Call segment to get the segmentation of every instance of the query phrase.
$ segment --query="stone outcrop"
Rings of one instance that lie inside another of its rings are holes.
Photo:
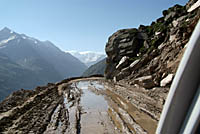
[[[120,69],[124,67],[125,66],[127,66],[129,58],[126,56],[122,57],[122,58],[119,63],[116,67],[116,69]]]
[[[157,84],[155,84],[151,75],[147,76],[140,77],[134,80],[134,84],[135,83],[143,87],[148,89],[153,87]]]
[[[138,29],[135,28],[131,29],[126,29],[120,30],[115,33],[111,36],[109,38],[105,48],[107,56],[107,66],[105,71],[105,75],[107,79],[113,79],[116,81],[120,81],[128,83],[137,84],[145,88],[162,87],[168,86],[172,81],[177,68],[185,49],[185,47],[192,33],[192,32],[200,17],[200,10],[198,6],[190,12],[187,10],[198,1],[196,0],[190,0],[185,6],[175,5],[175,6],[163,11],[163,16],[155,21],[149,26],[140,25]]]
[[[112,35],[109,39],[108,43],[106,45],[106,52],[109,58],[107,58],[107,63],[110,63],[110,65],[108,65],[106,70],[105,70],[107,79],[108,78],[112,78],[118,73],[116,70],[118,66],[120,60],[123,59],[124,56],[129,57],[136,57],[139,52],[140,47],[144,44],[144,42],[148,37],[149,36],[145,33],[136,29],[123,29],[125,30],[120,30]],[[130,64],[130,63],[132,59],[129,59],[129,61],[126,60],[126,65]],[[126,67],[125,65],[124,67]]]

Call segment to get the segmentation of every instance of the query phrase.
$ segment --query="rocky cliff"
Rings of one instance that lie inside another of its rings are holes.
[[[154,87],[159,87],[168,86],[171,82],[176,71],[179,63],[188,41],[191,34],[195,26],[198,21],[200,16],[200,12],[199,8],[191,9],[191,5],[192,5],[198,0],[190,0],[185,6],[175,5],[175,6],[163,11],[163,16],[159,18],[148,26],[140,25],[139,28],[127,29],[123,29],[118,31],[111,36],[110,36],[105,48],[107,55],[107,66],[105,72],[106,78],[111,79],[115,81],[121,81],[125,80],[130,84],[137,84],[145,88],[150,89]]]

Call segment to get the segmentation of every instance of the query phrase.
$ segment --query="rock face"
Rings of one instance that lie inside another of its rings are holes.
[[[109,38],[105,48],[107,56],[107,65],[105,71],[105,75],[107,79],[113,79],[116,81],[120,81],[129,82],[133,84],[137,84],[145,88],[150,88],[162,86],[166,86],[170,84],[177,69],[178,65],[180,61],[186,45],[193,30],[200,17],[200,11],[199,6],[190,12],[186,11],[198,0],[190,0],[185,6],[175,5],[175,6],[163,11],[163,16],[155,21],[150,26],[146,26],[140,25],[138,29],[135,28],[131,29],[126,29],[120,30],[115,33],[111,36]]]
[[[108,65],[105,73],[107,78],[113,78],[113,76],[115,76],[117,72],[115,69],[118,69],[119,64],[120,65],[119,61],[121,60],[121,62],[126,59],[126,64],[123,64],[124,68],[125,67],[129,64],[127,60],[127,57],[136,57],[139,51],[140,47],[142,47],[144,42],[148,37],[149,36],[145,33],[136,29],[123,29],[125,30],[120,30],[112,35],[109,39],[108,43],[106,45],[106,52],[108,56],[107,61]]]

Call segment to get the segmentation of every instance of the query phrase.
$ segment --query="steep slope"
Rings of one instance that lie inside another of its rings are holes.
[[[49,41],[45,41],[46,42],[42,42],[40,45],[42,46],[37,48],[37,46],[35,46],[37,50],[44,59],[49,63],[54,66],[54,67],[59,73],[63,78],[70,77],[79,76],[88,68],[82,62],[70,54],[62,51],[58,48],[52,43]],[[45,45],[41,45],[43,44],[45,44]]]
[[[27,69],[26,69],[10,60],[9,58],[1,53],[0,54],[0,91],[0,101],[10,94],[14,91],[21,88],[30,89],[38,85],[44,84],[48,81],[44,81],[46,80],[41,78],[43,77],[37,77],[37,76],[34,72]]]
[[[72,51],[66,51],[66,52],[71,54],[87,65],[89,68],[92,64],[93,65],[105,58],[105,54],[95,52],[89,51],[82,52]]]
[[[98,74],[103,75],[104,75],[104,73],[106,66],[106,58],[102,60],[95,64],[90,66],[83,74],[82,76],[89,76]]]

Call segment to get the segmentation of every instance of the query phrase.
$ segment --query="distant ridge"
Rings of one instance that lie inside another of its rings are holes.
[[[87,65],[89,67],[92,65],[96,64],[96,63],[105,58],[105,54],[100,52],[86,51],[80,52],[72,50],[73,51],[66,51],[66,52],[71,54]]]

